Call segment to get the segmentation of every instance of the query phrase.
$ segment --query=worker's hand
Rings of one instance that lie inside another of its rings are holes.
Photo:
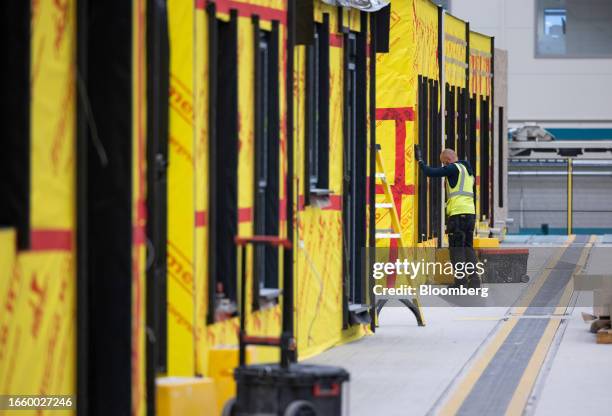
[[[416,161],[420,163],[423,162],[422,153],[419,145],[415,143],[414,148],[414,153]]]

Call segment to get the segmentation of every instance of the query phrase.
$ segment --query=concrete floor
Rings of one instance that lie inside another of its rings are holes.
[[[416,415],[437,414],[441,405],[474,362],[482,355],[485,348],[511,311],[508,307],[465,308],[461,307],[434,307],[424,308],[427,327],[418,327],[407,309],[399,307],[387,307],[382,312],[376,334],[346,345],[334,348],[308,361],[314,363],[339,365],[346,368],[352,375],[349,390],[350,415]],[[612,345],[598,345],[581,317],[580,312],[593,312],[591,307],[578,306],[569,309],[567,319],[562,319],[524,410],[525,414],[546,415],[607,415],[612,413]],[[526,239],[509,240],[507,245],[526,245],[542,247],[530,256],[529,273],[534,283],[548,259],[563,242],[563,237],[530,238]],[[604,273],[612,252],[612,245],[591,254],[586,267],[586,273]],[[580,292],[580,300],[576,294],[573,301],[580,305],[589,305],[591,294]],[[464,411],[460,414],[477,414]]]

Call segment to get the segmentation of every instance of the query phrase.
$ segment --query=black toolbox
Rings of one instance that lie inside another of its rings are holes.
[[[246,263],[247,245],[269,245],[291,250],[291,242],[276,236],[254,236],[250,237],[236,237],[235,242],[240,248],[240,292],[239,366],[234,370],[238,396],[226,403],[221,416],[339,416],[343,414],[343,383],[349,380],[349,372],[339,367],[302,364],[295,363],[296,341],[294,337],[293,318],[293,282],[288,272],[283,275],[282,331],[279,338],[248,335],[246,331],[246,289],[247,282]],[[246,345],[273,346],[281,348],[280,363],[246,365]]]
[[[236,368],[234,375],[237,385],[236,415],[271,415],[294,416],[298,415],[337,416],[342,414],[342,396],[343,383],[349,380],[348,372],[338,367],[302,364],[290,364],[286,370],[278,364],[261,364]]]
[[[526,283],[530,280],[527,274],[527,265],[529,253],[529,248],[483,248],[478,250],[479,260],[484,263],[485,272],[481,279],[485,283]]]

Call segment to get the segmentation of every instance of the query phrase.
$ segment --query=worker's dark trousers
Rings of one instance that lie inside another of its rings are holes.
[[[475,225],[475,214],[460,214],[447,217],[447,221],[446,225],[448,234],[449,243],[450,259],[453,264],[471,262],[475,268],[477,260],[473,247],[473,236]],[[472,284],[477,286],[479,284],[478,275],[474,273],[461,279],[455,278],[455,284]]]

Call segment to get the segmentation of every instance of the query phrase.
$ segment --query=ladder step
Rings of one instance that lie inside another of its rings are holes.
[[[385,173],[382,173],[379,172],[375,173],[375,178],[380,179],[384,179],[382,180],[386,179],[386,177]]]
[[[375,208],[393,208],[393,204],[391,203],[376,203],[375,206]]]
[[[376,233],[375,236],[376,239],[399,239],[401,238],[401,234],[397,233]]]
[[[384,228],[382,229],[376,229],[375,232],[378,233],[394,233],[395,230],[392,228]]]

